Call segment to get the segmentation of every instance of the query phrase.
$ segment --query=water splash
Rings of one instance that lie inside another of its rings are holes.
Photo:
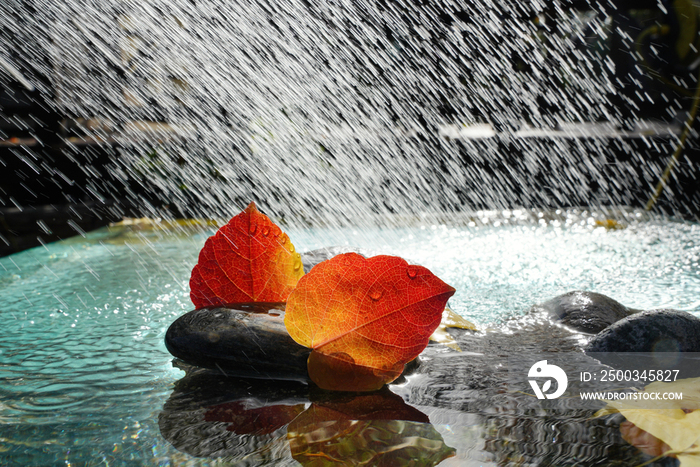
[[[620,120],[610,98],[614,91],[611,60],[590,44],[605,43],[609,17],[591,12],[549,11],[544,2],[519,4],[498,0],[474,3],[448,2],[323,1],[287,0],[273,4],[251,0],[233,4],[178,0],[143,2],[5,2],[0,8],[0,43],[54,109],[83,123],[70,134],[79,135],[59,155],[82,167],[87,181],[81,195],[92,200],[122,197],[151,217],[172,213],[196,217],[228,216],[254,198],[266,213],[293,222],[347,223],[374,214],[438,213],[518,206],[624,205],[634,203],[639,190],[655,182],[658,169],[645,163],[646,144],[623,140],[594,139],[531,139],[518,130],[570,122]],[[453,139],[445,136],[444,126],[475,123],[497,128],[497,137]],[[44,176],[64,184],[40,145],[22,156]],[[628,155],[629,161],[612,161],[615,151]],[[99,148],[84,145],[97,139],[110,143]],[[663,142],[643,140],[666,152]]]

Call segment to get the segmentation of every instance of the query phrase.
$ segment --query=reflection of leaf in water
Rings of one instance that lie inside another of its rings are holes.
[[[454,449],[446,446],[440,435],[431,425],[416,422],[389,420],[375,421],[333,421],[313,426],[306,426],[303,432],[290,431],[294,422],[289,428],[288,435],[293,458],[306,467],[315,466],[345,465],[350,466],[435,466],[443,460],[456,454]]]
[[[403,420],[429,424],[429,417],[419,410],[407,404],[403,398],[385,388],[381,390],[370,394],[348,395],[337,395],[333,393],[319,393],[315,399],[313,404],[305,413],[307,421],[313,421],[308,417],[316,413],[316,421],[339,420]]]
[[[272,405],[253,408],[248,408],[243,401],[234,401],[210,407],[204,415],[205,422],[217,421],[230,423],[226,430],[240,435],[247,434],[263,435],[269,434],[286,425],[304,410],[305,404],[289,405]]]
[[[317,402],[288,425],[288,437],[293,458],[305,466],[401,466],[405,465],[420,466],[433,466],[445,459],[455,455],[455,450],[445,445],[441,436],[429,422],[425,414],[405,404],[400,397],[381,393],[351,398],[345,401]]]
[[[617,412],[621,413],[632,425],[621,426],[621,430],[626,440],[649,454],[675,455],[679,459],[683,467],[691,467],[700,466],[700,409],[700,378],[691,378],[668,383],[658,382],[647,385],[642,392],[647,393],[683,393],[682,399],[663,401],[663,408],[649,408],[650,400],[623,400],[607,401],[607,406],[599,411],[595,416],[602,416]],[[657,442],[646,434],[658,439]]]

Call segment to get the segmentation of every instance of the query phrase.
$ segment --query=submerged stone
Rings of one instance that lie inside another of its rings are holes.
[[[169,327],[165,337],[165,343],[168,350],[172,355],[191,365],[218,370],[227,375],[269,379],[308,380],[307,369],[307,360],[311,350],[296,343],[287,333],[284,323],[284,304],[252,303],[233,305],[229,308],[217,307],[204,308],[191,311],[180,317]]]
[[[585,347],[586,352],[700,352],[700,319],[686,312],[674,310],[662,309],[641,312],[623,319],[613,324],[596,335]]]
[[[598,333],[612,324],[620,320],[639,312],[639,310],[630,309],[609,297],[595,292],[579,291],[573,291],[556,297],[541,304],[533,306],[531,312],[544,312],[553,320],[569,327],[577,331],[593,334]]]

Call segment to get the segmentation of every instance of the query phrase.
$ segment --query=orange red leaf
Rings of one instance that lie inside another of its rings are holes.
[[[197,308],[249,302],[285,302],[304,272],[300,257],[286,234],[266,216],[258,211],[253,202],[245,210],[233,218],[206,241],[200,253],[198,263],[193,269],[190,280],[191,300]]]
[[[309,360],[309,375],[320,387],[328,389],[369,390],[364,385],[377,386],[369,375],[379,378],[382,384],[393,380],[400,375],[403,365],[416,357],[427,345],[429,337],[439,324],[446,302],[455,290],[423,267],[409,264],[401,258],[392,256],[376,256],[368,259],[353,252],[337,256],[314,267],[312,271],[301,279],[287,301],[285,320],[286,328],[294,340],[324,356]],[[348,365],[362,367],[357,373],[368,373],[368,378],[362,378],[361,388],[349,388],[343,379],[348,373]]]

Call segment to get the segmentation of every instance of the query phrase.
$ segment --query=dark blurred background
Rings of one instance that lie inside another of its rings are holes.
[[[434,196],[436,208],[447,212],[512,207],[551,209],[585,205],[600,206],[628,205],[696,221],[700,212],[698,169],[700,162],[694,113],[697,106],[700,16],[693,1],[610,1],[488,2],[484,5],[414,1],[409,4],[381,0],[353,9],[354,19],[345,21],[332,4],[299,3],[312,24],[324,25],[329,42],[347,52],[358,82],[345,85],[362,97],[351,110],[359,115],[379,109],[428,155],[426,163],[446,181],[456,172],[464,178]],[[189,217],[225,215],[216,205],[246,204],[247,198],[269,198],[269,211],[290,202],[288,192],[265,188],[242,169],[230,169],[202,139],[230,130],[232,136],[225,149],[236,161],[248,161],[256,152],[236,133],[244,113],[209,82],[203,94],[185,72],[143,67],[178,30],[199,38],[197,26],[188,26],[177,11],[157,6],[149,18],[175,18],[169,33],[160,36],[137,22],[143,11],[103,10],[104,22],[115,24],[115,43],[76,8],[53,6],[53,13],[45,13],[38,2],[11,1],[2,6],[0,64],[0,256],[84,232],[129,217]],[[322,164],[339,165],[341,144],[314,139]],[[657,198],[654,193],[687,125],[694,126]],[[257,5],[271,31],[280,29],[281,5]],[[576,175],[562,180],[568,170],[547,154],[567,152]],[[375,35],[376,43],[360,42],[353,34],[359,21]],[[374,213],[400,213],[402,204],[389,198]],[[421,87],[396,81],[402,71],[421,78]],[[192,8],[204,16],[217,2],[191,2]],[[278,111],[293,120],[312,112],[312,108]],[[334,125],[352,124],[351,116],[339,109]],[[372,58],[374,53],[394,56],[389,67]],[[483,67],[490,62],[502,63],[499,74]],[[499,186],[480,187],[478,180],[498,180]],[[319,59],[334,81],[333,63]],[[266,60],[284,62],[272,47]],[[252,99],[253,91],[243,87],[240,100]],[[80,57],[80,68],[70,68],[72,57]],[[146,93],[157,82],[165,91]],[[198,187],[185,175],[196,171]],[[598,87],[595,92],[586,92],[587,81]],[[208,197],[209,186],[224,187]],[[373,89],[386,97],[368,98]],[[585,99],[586,94],[599,96],[600,102]],[[388,176],[381,184],[398,183]],[[89,82],[94,92],[82,93]],[[308,205],[318,200],[311,197],[302,201]]]

